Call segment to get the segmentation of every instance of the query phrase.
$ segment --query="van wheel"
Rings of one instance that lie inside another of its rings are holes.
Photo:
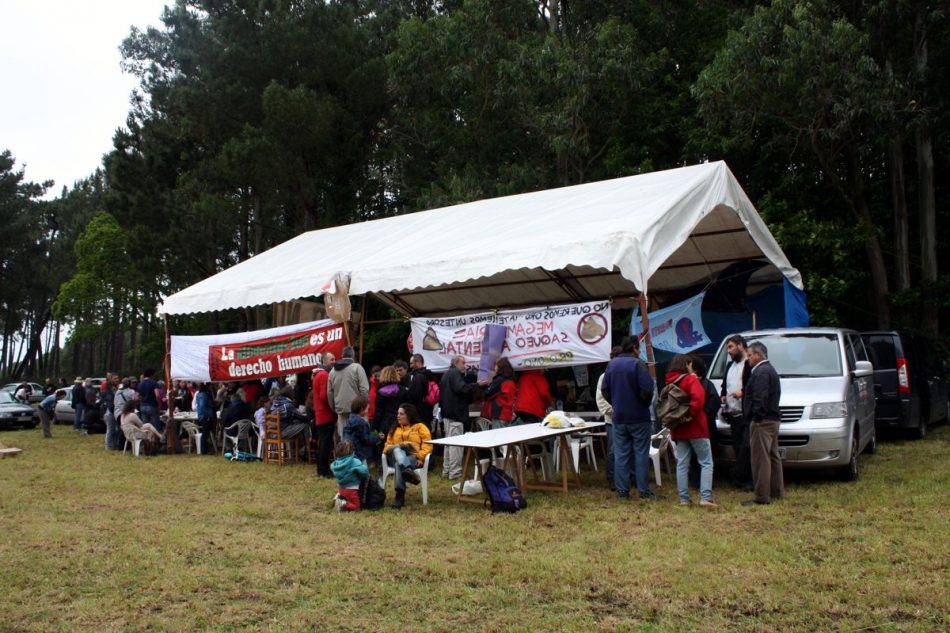
[[[922,440],[927,436],[928,426],[926,418],[922,415],[921,415],[918,426],[907,430],[910,438],[916,440]]]
[[[871,437],[868,443],[865,448],[865,453],[870,454],[875,454],[877,451],[877,443],[876,426],[872,431]]]
[[[859,475],[858,460],[858,441],[857,434],[853,434],[851,442],[850,457],[848,464],[837,468],[835,473],[840,481],[856,481]]]

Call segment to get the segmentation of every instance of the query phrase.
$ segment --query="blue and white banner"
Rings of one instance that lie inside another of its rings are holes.
[[[705,291],[696,296],[677,304],[649,313],[649,322],[652,344],[654,348],[676,353],[686,353],[711,343],[704,330],[701,313]],[[634,308],[630,326],[630,335],[641,336],[642,326],[638,308]],[[645,346],[641,347],[641,355],[645,355]]]

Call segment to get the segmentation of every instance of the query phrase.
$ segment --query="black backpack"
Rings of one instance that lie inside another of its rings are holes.
[[[690,422],[690,395],[677,385],[687,374],[682,374],[675,380],[664,387],[659,396],[655,409],[657,418],[662,425],[671,431]]]
[[[386,493],[374,477],[368,477],[360,482],[359,494],[361,509],[366,510],[378,510],[384,507],[386,497]]]
[[[483,487],[490,499],[486,500],[486,505],[490,503],[492,513],[500,512],[515,513],[527,507],[527,502],[522,492],[511,478],[505,471],[490,465],[482,478]]]

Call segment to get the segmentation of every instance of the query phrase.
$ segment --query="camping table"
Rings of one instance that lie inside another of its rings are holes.
[[[457,497],[458,501],[478,503],[483,502],[462,495],[465,476],[473,457],[477,465],[478,477],[480,481],[483,474],[477,453],[478,449],[491,450],[507,446],[503,468],[507,467],[514,454],[527,455],[527,442],[559,437],[603,426],[604,422],[587,422],[584,427],[553,428],[545,427],[538,423],[518,425],[484,431],[466,433],[459,436],[430,440],[429,444],[466,448],[463,464],[462,480]],[[534,481],[528,484],[525,480],[523,459],[516,460],[515,469],[517,484],[524,490],[553,490],[567,493],[568,489],[568,470],[573,471],[576,486],[580,488],[580,479],[578,474],[573,468],[573,461],[567,442],[560,442],[561,460],[561,483],[538,481],[537,470],[533,465]]]

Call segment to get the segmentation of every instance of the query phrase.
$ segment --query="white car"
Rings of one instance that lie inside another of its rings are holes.
[[[32,391],[28,401],[32,404],[39,403],[43,398],[43,386],[36,383],[26,383],[31,387]],[[16,390],[21,383],[9,383],[0,388],[1,389],[15,396]]]

